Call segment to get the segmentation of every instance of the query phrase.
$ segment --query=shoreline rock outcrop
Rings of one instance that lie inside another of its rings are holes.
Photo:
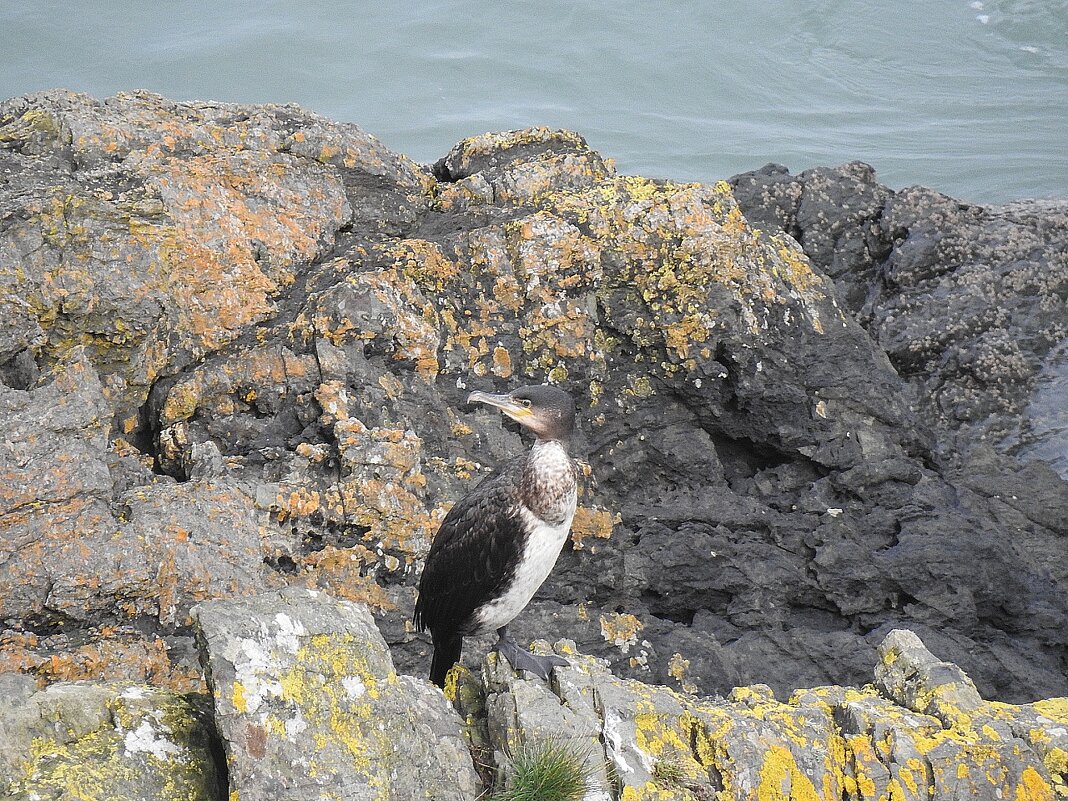
[[[971,676],[983,697],[1018,703],[1068,694],[1068,486],[1054,457],[1064,441],[1049,394],[1057,382],[1068,298],[1063,205],[966,206],[923,189],[890,191],[858,164],[790,176],[774,168],[707,187],[620,175],[576,133],[538,129],[470,137],[430,168],[391,152],[362,130],[291,107],[175,102],[143,92],[98,99],[58,90],[0,103],[0,667],[50,681],[89,679],[144,682],[182,692],[204,688],[190,617],[196,604],[297,586],[370,605],[400,673],[424,671],[430,647],[408,625],[420,559],[449,503],[525,445],[514,430],[462,404],[467,392],[548,380],[568,386],[579,400],[581,433],[574,445],[591,472],[571,540],[555,572],[517,626],[516,636],[574,640],[579,651],[608,660],[615,674],[707,694],[763,682],[784,697],[797,686],[863,684],[886,634],[905,627]]]
[[[0,791],[15,799],[153,797],[164,799],[407,801],[419,798],[473,801],[508,768],[508,755],[539,741],[584,755],[589,776],[589,801],[672,801],[962,799],[1034,801],[1068,797],[1068,697],[1019,706],[985,701],[959,666],[936,659],[912,631],[894,630],[880,644],[873,685],[802,688],[780,702],[766,684],[734,688],[726,698],[696,696],[611,675],[606,662],[578,653],[570,640],[553,646],[571,665],[555,670],[549,682],[518,675],[490,652],[475,673],[460,668],[446,687],[456,706],[425,679],[399,675],[367,608],[313,591],[289,588],[235,601],[206,601],[192,610],[215,715],[208,718],[171,692],[147,687],[60,683],[34,693],[29,677],[4,676],[7,693],[0,714],[8,744],[0,753]]]
[[[899,375],[915,389],[915,403],[938,431],[938,457],[961,474],[988,469],[990,447],[1024,457],[1030,469],[1024,483],[1035,482],[1044,489],[1052,484],[1047,463],[1068,478],[1068,414],[1060,400],[1066,369],[1065,353],[1068,325],[1063,313],[1068,279],[1068,199],[1025,201],[994,207],[965,203],[920,186],[894,192],[879,184],[872,167],[858,161],[835,168],[815,168],[794,176],[777,164],[731,178],[735,196],[752,225],[791,234],[817,267],[835,281],[839,297],[887,354]],[[1047,491],[1047,502],[1033,509],[1043,522],[1063,533],[1068,517],[1063,498]]]

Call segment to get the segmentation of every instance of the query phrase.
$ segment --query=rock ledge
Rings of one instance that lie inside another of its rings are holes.
[[[572,666],[557,670],[550,683],[517,675],[489,654],[477,674],[460,668],[447,690],[454,704],[425,680],[396,674],[386,645],[367,608],[313,591],[289,589],[235,601],[208,601],[193,609],[215,711],[213,731],[185,701],[164,690],[87,683],[59,684],[35,693],[26,677],[5,677],[5,701],[0,714],[8,745],[0,754],[7,776],[0,788],[16,799],[218,798],[217,777],[228,775],[230,801],[434,799],[474,801],[517,745],[550,738],[588,751],[593,801],[772,799],[864,801],[879,799],[977,799],[1033,801],[1068,797],[1068,698],[1017,706],[985,701],[959,667],[936,659],[911,631],[895,630],[881,644],[874,684],[860,688],[832,686],[798,690],[783,703],[764,685],[737,687],[725,698],[700,697],[613,676],[603,661],[577,653],[568,640],[553,646]],[[221,737],[225,768],[210,744]]]

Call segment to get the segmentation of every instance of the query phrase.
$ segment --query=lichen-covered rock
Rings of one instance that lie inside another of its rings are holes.
[[[31,349],[38,359],[61,354],[73,344],[85,344],[101,367],[109,394],[123,413],[135,412],[149,386],[158,377],[223,346],[272,312],[272,298],[296,277],[295,266],[330,248],[336,231],[353,217],[344,175],[371,175],[409,204],[429,186],[429,178],[354,126],[341,126],[285,106],[249,108],[223,104],[175,103],[147,93],[129,93],[104,101],[57,90],[11,101],[0,106],[0,139],[8,189],[4,216],[11,221],[0,241],[0,307],[4,308],[5,353]]]
[[[63,800],[102,801],[151,798],[160,801],[216,801],[224,791],[213,758],[213,733],[203,713],[181,696],[155,688],[133,684],[58,683],[38,692],[30,677],[8,674],[0,676],[0,796],[21,801]]]
[[[570,659],[571,667],[556,669],[549,685],[534,679],[518,679],[492,655],[485,660],[481,681],[487,730],[495,744],[567,738],[604,744],[590,765],[610,764],[612,780],[600,790],[621,801],[704,801],[708,799],[826,801],[981,799],[1068,799],[1068,698],[1019,707],[984,701],[959,667],[933,658],[913,632],[893,631],[881,645],[875,687],[821,687],[796,691],[784,704],[764,685],[734,688],[726,699],[701,698],[612,676],[602,661],[575,653],[572,643],[558,642],[556,652]],[[472,679],[463,679],[458,694],[463,709],[483,711],[470,686]]]
[[[191,648],[185,648],[185,638],[143,632],[132,626],[122,626],[94,628],[86,632],[75,629],[38,634],[27,632],[8,631],[0,636],[0,673],[23,673],[33,676],[41,688],[58,681],[87,681],[105,676],[114,681],[143,684],[168,688],[178,692],[203,691],[204,685],[199,664]]]
[[[589,147],[583,138],[574,132],[537,127],[522,130],[485,134],[464,139],[434,165],[434,175],[446,182],[435,199],[439,208],[465,208],[492,203],[523,203],[550,192],[588,187],[614,174],[614,167]]]
[[[958,733],[957,737],[941,738],[937,748],[928,749],[935,786],[943,793],[954,792],[961,797],[978,797],[984,781],[993,784],[995,776],[1004,776],[1020,755],[1034,753],[1041,761],[1046,773],[1032,766],[1021,766],[1018,782],[1037,786],[1036,777],[1047,775],[1059,797],[1068,795],[1068,699],[1052,699],[1018,707],[984,701],[969,678],[958,666],[939,660],[929,652],[918,637],[910,631],[893,631],[880,646],[880,660],[875,669],[875,682],[881,694],[902,706],[937,720],[939,727]],[[959,754],[962,744],[968,746],[969,753],[987,762],[978,773],[973,766],[963,772],[958,766],[970,759]],[[966,796],[968,786],[974,788],[975,796]],[[962,777],[969,780],[960,788]]]
[[[264,801],[271,799],[431,799],[471,801],[481,788],[458,717],[438,690],[425,681],[396,675],[387,647],[366,608],[308,590],[290,589],[239,601],[208,601],[193,609],[215,707],[217,725],[224,740],[233,800]]]
[[[30,677],[0,674],[0,792],[17,799],[216,799],[224,796],[220,776],[227,776],[229,799],[397,799],[475,801],[485,791],[476,764],[497,787],[509,784],[509,756],[524,747],[543,745],[583,756],[589,781],[586,801],[942,801],[946,799],[1045,801],[1068,798],[1068,697],[1019,706],[984,700],[960,667],[935,658],[912,631],[892,630],[880,644],[874,684],[859,688],[833,685],[797,690],[782,702],[766,684],[735,687],[726,697],[699,696],[612,675],[606,662],[578,652],[571,641],[558,641],[552,650],[569,661],[546,681],[517,673],[490,651],[475,674],[461,667],[451,673],[444,694],[424,680],[398,675],[367,608],[312,591],[290,588],[235,601],[208,601],[193,609],[213,699],[214,720],[173,692],[129,684],[59,683],[39,692]],[[226,771],[212,758],[225,751]]]
[[[585,757],[585,767],[590,780],[590,791],[586,797],[587,801],[607,801],[611,797],[607,763],[603,759],[602,728],[595,705],[597,699],[582,682],[583,674],[570,670],[554,673],[556,685],[552,689],[543,682],[520,679],[509,665],[494,653],[484,661],[479,684],[472,699],[472,681],[465,677],[458,680],[462,685],[457,688],[458,704],[468,721],[484,719],[488,740],[496,765],[507,766],[508,757],[525,745],[549,743]],[[565,645],[561,652],[579,658],[572,646]],[[496,777],[499,783],[507,782],[506,770]]]
[[[187,608],[198,599],[282,581],[264,572],[263,521],[274,498],[256,506],[257,483],[207,481],[178,490],[158,473],[209,479],[225,468],[217,444],[188,440],[167,418],[149,420],[146,401],[154,384],[225,348],[273,313],[278,297],[295,282],[299,266],[332,248],[341,226],[383,231],[410,226],[434,179],[354,126],[342,125],[292,108],[173,102],[147,93],[126,93],[104,101],[57,90],[0,104],[0,370],[7,405],[1,421],[8,448],[0,509],[7,535],[0,547],[0,614],[16,628],[0,645],[0,663],[35,665],[39,675],[58,675],[47,664],[92,640],[113,651],[106,633],[147,615],[160,621],[149,643],[188,625]],[[202,526],[219,518],[237,522],[238,547],[218,547]],[[70,616],[87,630],[65,640],[49,630]],[[184,666],[152,675],[163,683],[187,683]],[[122,675],[102,658],[97,675]],[[263,359],[241,359],[253,370],[267,370]]]
[[[100,101],[57,90],[0,105],[0,380],[3,384],[0,520],[12,534],[0,546],[0,667],[33,672],[40,679],[126,676],[184,688],[195,686],[188,609],[197,602],[289,585],[319,589],[372,607],[401,671],[425,672],[430,644],[409,625],[419,567],[440,518],[475,482],[527,447],[509,423],[463,404],[468,392],[548,380],[568,387],[579,405],[579,431],[571,448],[591,469],[570,542],[538,598],[516,622],[517,637],[567,637],[623,675],[705,693],[765,683],[781,694],[801,685],[863,682],[885,632],[906,625],[969,674],[983,696],[1020,702],[1068,693],[1068,562],[1063,557],[1068,485],[1052,468],[960,440],[950,418],[1000,404],[1043,358],[1056,387],[1052,344],[1066,316],[1058,250],[1065,228],[1056,204],[998,211],[964,206],[922,191],[890,192],[859,164],[792,177],[782,170],[704,187],[620,175],[577,134],[540,128],[469,137],[432,168],[419,167],[359,130],[291,107],[174,102],[139,92]],[[473,640],[466,656],[471,667],[486,644]],[[137,673],[123,654],[148,660]]]
[[[82,565],[94,552],[92,543],[110,540],[119,528],[110,506],[112,483],[106,460],[110,417],[95,370],[81,349],[70,353],[70,360],[58,366],[50,380],[33,390],[25,391],[0,385],[0,521],[5,534],[0,542],[0,618],[36,616],[53,604],[59,611],[69,606],[69,592],[81,583]]]
[[[111,417],[95,371],[82,348],[77,348],[31,391],[0,386],[0,431],[4,432],[0,452],[0,516],[6,533],[0,545],[0,617],[29,619],[47,627],[57,621],[77,621],[86,625],[119,615],[119,619],[156,618],[165,632],[188,623],[188,608],[200,598],[247,592],[248,588],[281,582],[264,570],[260,526],[245,488],[204,478],[182,484],[148,473],[128,488],[116,479],[123,458],[108,446]]]

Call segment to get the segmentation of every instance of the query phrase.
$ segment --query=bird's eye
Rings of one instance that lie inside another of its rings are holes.
[[[531,400],[529,399],[522,399],[522,404],[524,407],[529,409],[531,406]]]

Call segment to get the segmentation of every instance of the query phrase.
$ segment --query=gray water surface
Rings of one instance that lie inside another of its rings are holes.
[[[988,203],[1028,197],[1068,196],[1068,0],[881,0],[807,0],[608,3],[589,0],[478,3],[455,0],[419,3],[298,2],[58,2],[0,0],[0,98],[60,86],[101,96],[141,87],[178,99],[295,103],[336,119],[356,122],[390,146],[423,162],[435,161],[458,139],[480,132],[540,124],[577,130],[625,173],[710,182],[775,160],[795,170],[858,159],[872,163],[883,181],[894,187],[920,183],[964,199]]]

